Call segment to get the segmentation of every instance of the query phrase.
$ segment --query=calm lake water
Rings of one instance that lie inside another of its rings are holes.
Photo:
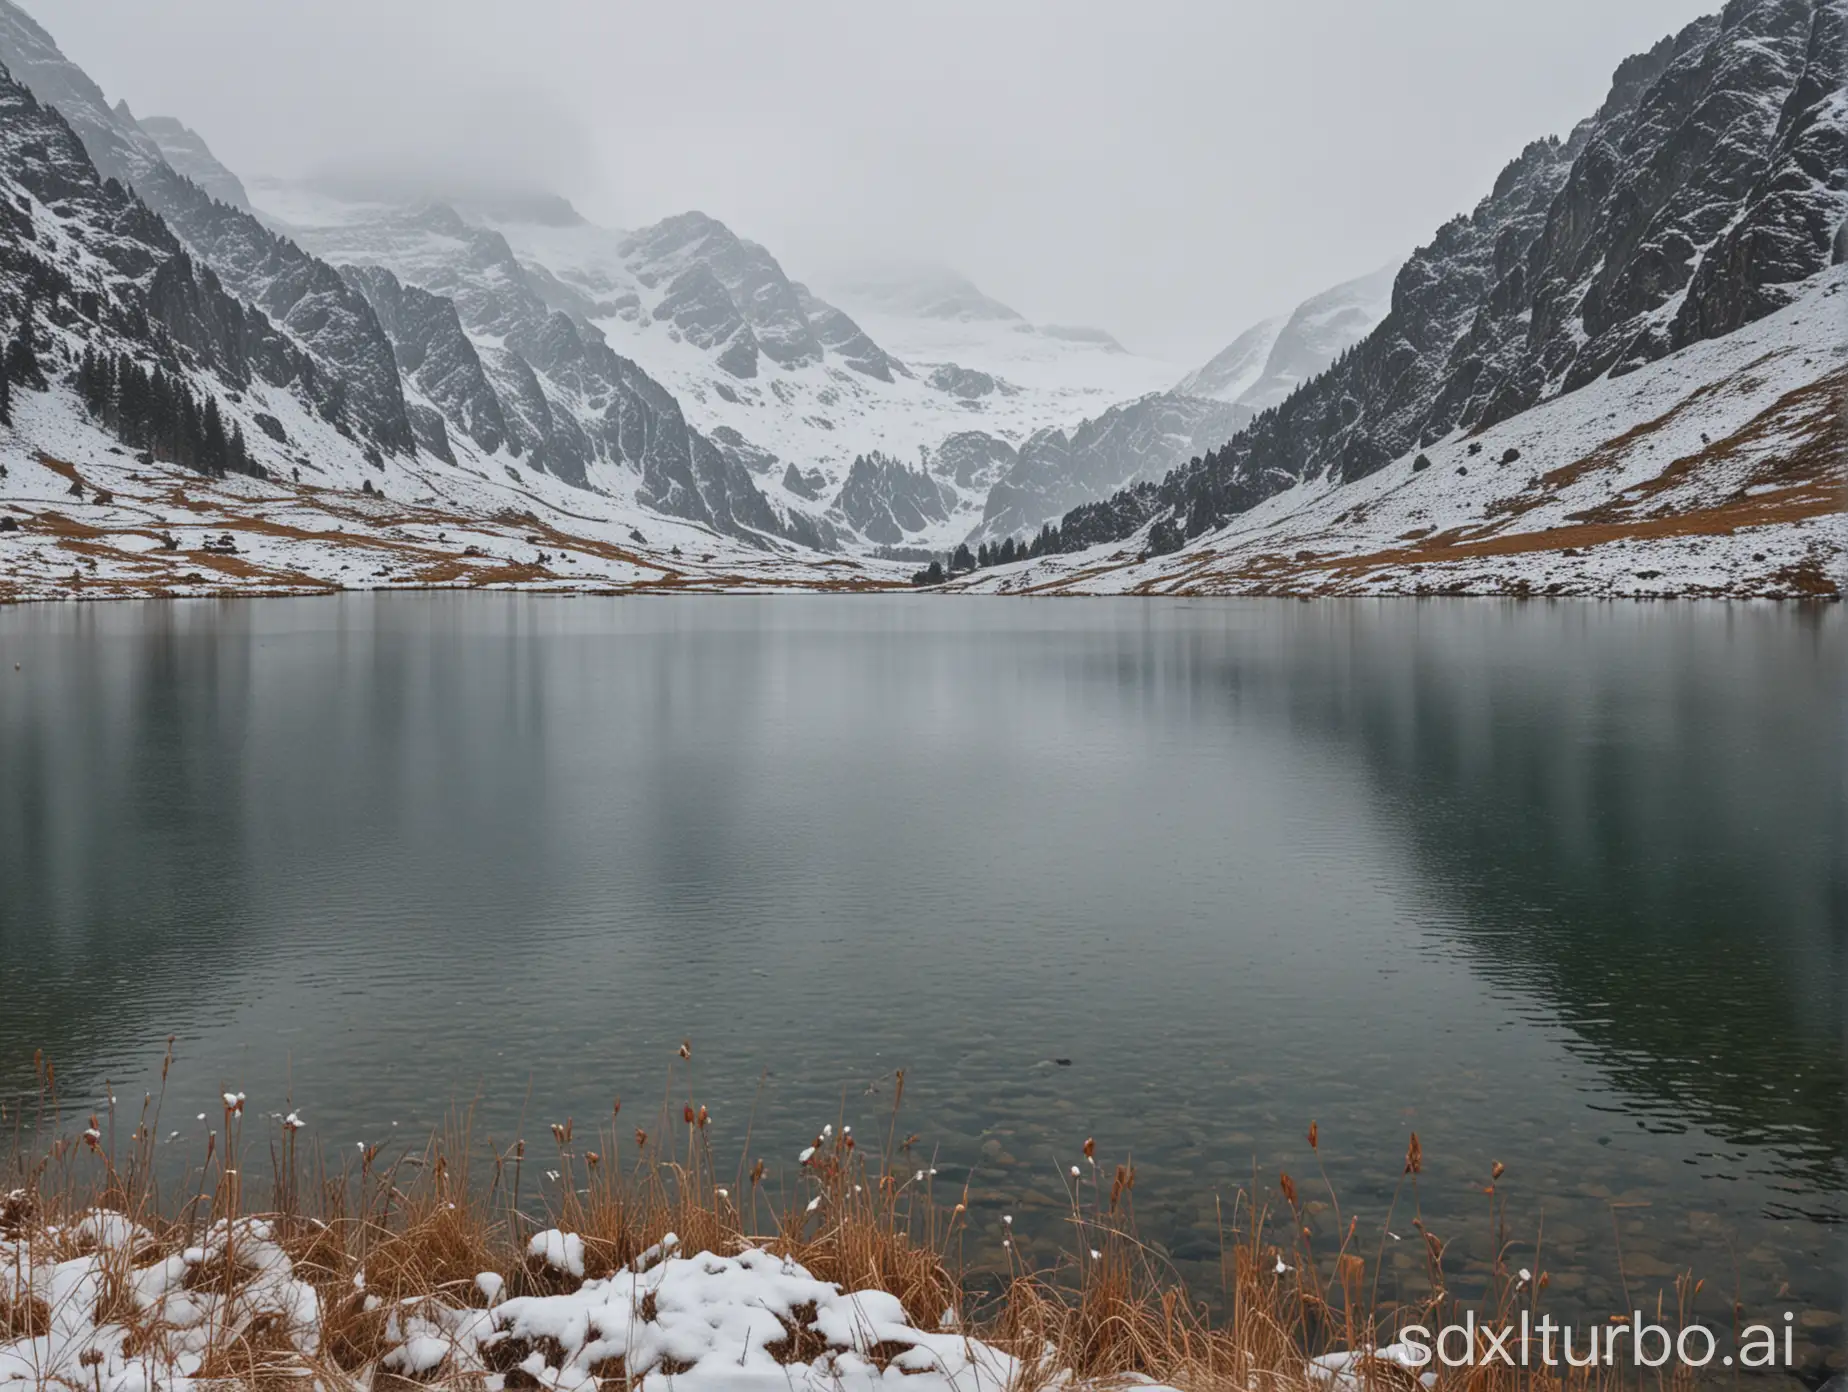
[[[974,1175],[974,1254],[993,1253],[1003,1209],[1053,1227],[1064,1172],[1089,1134],[1109,1161],[1134,1153],[1142,1229],[1210,1284],[1217,1194],[1316,1168],[1303,1135],[1313,1118],[1344,1210],[1381,1224],[1413,1129],[1423,1144],[1422,1211],[1466,1270],[1489,1253],[1482,1186],[1497,1159],[1517,1232],[1543,1228],[1555,1296],[1617,1311],[1688,1264],[1755,1308],[1807,1307],[1804,1340],[1838,1349],[1848,1215],[1848,892],[1843,869],[1848,649],[1839,612],[1785,607],[1438,602],[1045,601],[917,598],[602,599],[413,595],[0,610],[0,1096],[31,1091],[35,1048],[56,1059],[66,1099],[86,1113],[108,1085],[138,1102],[170,1033],[180,1040],[165,1124],[190,1158],[225,1086],[267,1114],[291,1097],[327,1149],[420,1136],[455,1103],[478,1098],[477,1133],[540,1142],[551,1120],[652,1119],[683,1036],[721,1153],[760,1152],[785,1171],[823,1120],[883,1136],[894,1068],[907,1069],[904,1125],[935,1153],[940,1185]]]

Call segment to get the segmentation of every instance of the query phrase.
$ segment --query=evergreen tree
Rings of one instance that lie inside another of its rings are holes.
[[[209,474],[221,477],[227,472],[229,464],[229,443],[216,400],[208,395],[204,409],[197,467]]]
[[[151,389],[145,369],[125,354],[118,361],[115,429],[119,438],[128,446],[140,448],[149,445],[148,431]]]
[[[975,562],[965,541],[958,545],[951,559],[950,566],[951,573],[966,572],[975,569]]]
[[[21,321],[6,351],[6,371],[13,383],[40,391],[49,389],[37,353],[33,303],[28,301]]]
[[[263,476],[265,471],[251,459],[240,423],[234,421],[228,446],[229,460],[228,466],[233,472]]]
[[[1012,564],[1017,558],[1016,540],[1010,535],[1003,542],[1000,549],[999,564]]]
[[[1178,525],[1172,517],[1164,517],[1156,522],[1150,530],[1148,545],[1148,554],[1155,556],[1165,555],[1179,550],[1184,540]]]

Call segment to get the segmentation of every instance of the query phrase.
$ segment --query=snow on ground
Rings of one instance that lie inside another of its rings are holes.
[[[670,280],[647,284],[637,272],[627,233],[594,225],[481,218],[476,224],[500,233],[521,265],[568,287],[600,311],[588,319],[615,351],[637,363],[675,397],[690,424],[711,437],[741,436],[764,494],[784,509],[815,511],[813,500],[783,488],[785,466],[824,477],[816,492],[825,503],[838,493],[856,456],[881,452],[916,468],[950,435],[981,430],[1017,447],[1040,428],[1073,426],[1119,402],[1168,386],[1175,366],[1125,352],[1111,343],[1033,327],[1021,319],[937,320],[890,314],[857,321],[872,341],[902,364],[889,382],[852,367],[840,352],[786,367],[764,355],[754,377],[739,378],[719,366],[717,347],[694,342],[657,310],[673,293]],[[493,295],[496,271],[477,265],[463,240],[402,206],[344,199],[317,188],[261,179],[250,185],[259,210],[296,240],[333,263],[383,264],[408,282],[450,293]],[[959,489],[943,478],[958,497],[946,520],[905,538],[905,545],[949,550],[981,521],[987,486]],[[931,381],[934,372],[951,364],[992,380],[957,375],[961,391]]]
[[[274,1243],[269,1225],[255,1219],[213,1223],[199,1244],[176,1255],[152,1255],[152,1234],[123,1216],[98,1210],[66,1232],[51,1231],[44,1242],[0,1239],[0,1307],[16,1312],[3,1329],[25,1328],[24,1336],[0,1341],[0,1386],[93,1388],[100,1392],[146,1392],[150,1389],[192,1387],[210,1347],[227,1343],[226,1330],[264,1325],[310,1356],[320,1350],[321,1305],[316,1290],[295,1278],[288,1256]],[[163,1335],[157,1347],[133,1337],[132,1326],[160,1325]],[[246,1277],[230,1295],[217,1277],[231,1263]]]
[[[66,392],[14,394],[15,428],[0,436],[0,600],[321,593],[344,589],[503,588],[554,591],[850,589],[902,585],[911,568],[870,560],[825,556],[770,538],[757,545],[645,509],[635,500],[636,476],[617,466],[594,465],[591,491],[571,487],[550,475],[466,454],[452,467],[425,455],[369,465],[350,442],[336,436],[283,392],[253,393],[249,405],[282,418],[292,444],[284,450],[249,430],[252,448],[275,477],[211,479],[178,467],[143,462],[86,419]]]
[[[1029,327],[1024,321],[938,321],[867,315],[841,304],[871,339],[905,367],[888,382],[854,369],[833,353],[818,363],[785,367],[765,358],[755,379],[738,379],[717,366],[713,352],[690,341],[653,313],[670,288],[640,282],[621,249],[625,234],[586,223],[563,225],[493,221],[523,263],[538,266],[602,302],[633,298],[633,308],[592,320],[615,350],[640,364],[675,396],[691,424],[708,435],[728,428],[778,459],[759,481],[767,496],[783,507],[801,509],[806,503],[781,487],[784,465],[822,472],[824,499],[836,495],[855,457],[878,451],[915,467],[951,434],[978,429],[1017,447],[1038,429],[1077,424],[1116,403],[1168,385],[1173,365]],[[950,549],[980,521],[986,488],[959,491],[959,504],[944,523],[906,538],[906,545]],[[994,389],[968,397],[932,384],[931,374],[947,364],[990,375]]]
[[[1848,393],[1848,266],[1820,275],[1796,303],[1724,338],[1697,344],[1629,375],[1599,381],[1470,436],[1457,435],[1405,456],[1357,483],[1308,479],[1167,556],[1144,558],[1147,538],[975,573],[955,588],[1013,594],[1398,594],[1402,593],[1838,597],[1848,580],[1842,400]]]
[[[209,1353],[244,1339],[274,1359],[300,1353],[328,1368],[337,1361],[327,1336],[337,1315],[383,1317],[382,1357],[349,1373],[352,1388],[376,1384],[383,1373],[412,1382],[458,1382],[493,1390],[509,1385],[593,1392],[610,1376],[648,1392],[824,1386],[846,1392],[900,1384],[912,1392],[1002,1392],[1020,1371],[1013,1357],[952,1329],[919,1329],[895,1297],[877,1290],[848,1292],[767,1251],[679,1256],[671,1234],[649,1257],[602,1279],[583,1280],[583,1244],[575,1234],[546,1231],[533,1237],[529,1286],[554,1293],[507,1297],[501,1276],[483,1272],[467,1294],[386,1301],[356,1281],[351,1291],[318,1289],[300,1279],[271,1225],[255,1218],[216,1224],[182,1255],[158,1256],[148,1233],[120,1215],[97,1212],[71,1230],[39,1239],[0,1240],[0,1307],[23,1312],[24,1335],[0,1340],[0,1386],[71,1386],[105,1392],[148,1392],[215,1385]]]
[[[1602,596],[1838,596],[1845,582],[1841,405],[1848,380],[1848,267],[1836,267],[1783,312],[1619,378],[1599,381],[1472,436],[1448,438],[1352,484],[1309,479],[1170,555],[1144,559],[1145,539],[979,572],[951,583],[951,590],[1041,594],[1548,594]],[[439,587],[502,587],[565,592],[847,590],[904,588],[913,566],[807,551],[776,538],[732,538],[641,506],[636,475],[619,465],[593,464],[587,490],[454,441],[459,463],[385,457],[377,463],[285,391],[254,384],[228,408],[271,478],[212,478],[139,459],[87,419],[68,391],[14,393],[14,427],[0,427],[0,601]],[[258,427],[264,414],[284,429],[279,443]]]

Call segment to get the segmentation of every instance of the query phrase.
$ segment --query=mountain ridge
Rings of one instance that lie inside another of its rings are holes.
[[[1841,89],[1845,7],[1835,0],[1732,0],[1720,15],[1704,17],[1617,67],[1606,100],[1566,138],[1535,141],[1509,163],[1471,214],[1452,219],[1399,270],[1386,320],[1329,370],[1256,418],[1224,447],[1169,474],[1068,514],[1058,527],[1060,550],[1125,539],[1164,517],[1193,538],[1308,478],[1358,481],[1418,448],[1494,425],[1606,375],[1622,375],[1680,348],[1732,331],[1789,300],[1842,253],[1848,202],[1848,132]]]
[[[184,462],[330,486],[487,498],[486,485],[543,495],[568,512],[677,519],[768,554],[789,548],[907,557],[1037,533],[1028,574],[1057,554],[1127,545],[1143,565],[1209,552],[1219,534],[1292,534],[1280,498],[1376,547],[1421,533],[1440,474],[1469,505],[1446,527],[1482,539],[1552,513],[1530,500],[1524,468],[1478,458],[1463,444],[1507,437],[1521,459],[1545,452],[1499,428],[1615,381],[1676,356],[1693,373],[1720,371],[1731,356],[1698,351],[1773,317],[1796,333],[1810,321],[1779,316],[1848,255],[1848,4],[1841,0],[1736,0],[1617,65],[1604,101],[1566,136],[1530,142],[1469,214],[1450,219],[1400,267],[1341,283],[1250,329],[1180,380],[1098,330],[1036,325],[942,267],[874,283],[863,301],[816,294],[762,245],[695,210],[629,232],[595,227],[562,198],[538,193],[399,200],[401,187],[243,184],[182,121],[114,107],[33,19],[0,0],[0,54],[61,126],[50,163],[15,142],[1,160],[28,216],[0,229],[0,301],[25,363],[24,434],[96,457],[76,419],[117,429],[111,374],[125,361],[182,420],[164,448]],[[1335,491],[1385,474],[1391,497],[1330,512]],[[1809,444],[1772,404],[1765,431]],[[1398,508],[1406,537],[1382,539],[1372,528]],[[1589,515],[1614,504],[1562,486]],[[1675,507],[1712,501],[1663,484]],[[1726,472],[1710,460],[1686,466],[1699,480]],[[24,129],[44,119],[13,96]]]

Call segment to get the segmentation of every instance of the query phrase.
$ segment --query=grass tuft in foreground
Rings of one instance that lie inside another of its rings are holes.
[[[296,1113],[259,1119],[234,1092],[179,1185],[155,1163],[161,1100],[150,1097],[119,1147],[113,1113],[76,1129],[58,1123],[55,1072],[43,1065],[44,1107],[28,1130],[21,1120],[0,1192],[0,1382],[95,1389],[214,1385],[256,1388],[513,1387],[730,1387],[765,1373],[867,1387],[893,1374],[931,1387],[1039,1389],[1150,1378],[1185,1389],[1415,1391],[1421,1376],[1393,1358],[1395,1330],[1465,1320],[1490,1329],[1536,1307],[1547,1276],[1502,1270],[1468,1307],[1446,1284],[1445,1244],[1416,1214],[1422,1147],[1412,1136],[1399,1182],[1405,1226],[1423,1239],[1423,1294],[1409,1304],[1381,1299],[1386,1231],[1367,1241],[1320,1177],[1340,1238],[1317,1248],[1296,1179],[1282,1174],[1274,1207],[1240,1194],[1222,1214],[1221,1289],[1189,1292],[1166,1260],[1136,1234],[1134,1163],[1099,1161],[1091,1141],[1069,1173],[1064,1252],[1031,1261],[1006,1225],[1003,1269],[972,1269],[963,1261],[969,1194],[943,1191],[898,1125],[904,1078],[899,1072],[886,1136],[868,1146],[845,1124],[824,1126],[792,1175],[776,1179],[750,1152],[721,1174],[705,1108],[691,1099],[636,1127],[615,1106],[593,1133],[567,1118],[542,1143],[478,1144],[465,1113],[422,1144],[391,1155],[371,1146],[332,1158],[308,1143]],[[1424,1384],[1472,1391],[1637,1385],[1628,1360],[1583,1370],[1431,1367]],[[1674,1364],[1643,1376],[1660,1385],[1690,1381]],[[1657,1312],[1675,1326],[1697,1289],[1680,1281],[1681,1310]]]

